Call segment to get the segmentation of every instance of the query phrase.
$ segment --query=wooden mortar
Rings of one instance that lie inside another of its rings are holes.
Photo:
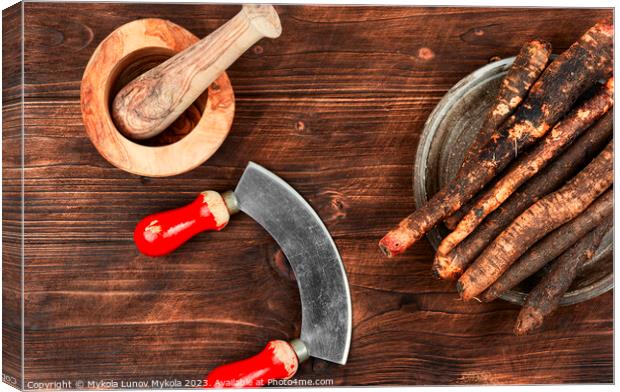
[[[150,18],[133,21],[118,28],[100,43],[86,66],[81,85],[81,110],[87,134],[101,155],[118,168],[138,175],[156,177],[172,176],[186,172],[200,165],[213,155],[223,142],[231,127],[235,109],[234,93],[229,79],[224,71],[186,113],[190,118],[194,117],[197,122],[187,135],[170,144],[156,145],[166,141],[165,137],[159,140],[139,144],[127,138],[118,130],[111,117],[110,106],[116,92],[132,78],[199,41],[197,37],[183,28],[167,20]],[[173,124],[172,128],[187,128],[187,123],[193,124],[192,120],[185,120],[185,124]]]

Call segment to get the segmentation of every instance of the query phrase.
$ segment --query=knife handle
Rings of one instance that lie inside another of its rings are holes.
[[[213,370],[205,379],[204,386],[208,388],[234,388],[267,386],[270,380],[279,379],[291,379],[298,369],[299,364],[308,358],[307,350],[304,343],[297,339],[289,343],[281,340],[271,340],[260,353],[247,359],[220,366]]]
[[[204,191],[193,202],[185,206],[175,209],[150,215],[140,221],[137,225],[134,232],[134,240],[138,248],[143,254],[154,257],[167,255],[198,233],[209,230],[219,231],[225,227],[229,221],[230,215],[239,212],[234,192],[227,192],[222,195],[214,191]]]

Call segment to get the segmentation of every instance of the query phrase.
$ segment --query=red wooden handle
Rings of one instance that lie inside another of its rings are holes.
[[[266,386],[273,379],[289,379],[296,373],[299,363],[298,357],[293,348],[289,343],[279,340],[275,340],[269,342],[262,352],[250,358],[218,367],[211,372],[206,378],[204,384],[206,388],[233,388]]]
[[[134,240],[139,250],[146,255],[155,257],[165,255],[173,251],[195,235],[203,231],[210,230],[218,231],[225,227],[229,220],[231,213],[237,212],[236,208],[231,207],[229,198],[235,198],[232,194],[226,199],[215,191],[204,191],[192,203],[180,208],[150,215],[139,222],[134,231]]]

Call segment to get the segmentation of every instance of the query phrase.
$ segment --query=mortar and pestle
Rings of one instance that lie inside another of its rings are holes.
[[[141,176],[162,177],[184,173],[200,165],[213,155],[223,142],[231,128],[235,107],[234,92],[225,70],[248,49],[263,37],[276,38],[282,33],[279,18],[272,5],[245,5],[238,14],[211,34],[201,40],[185,29],[167,20],[150,18],[133,21],[116,29],[99,44],[86,66],[81,85],[81,110],[87,134],[101,155],[118,168]]]

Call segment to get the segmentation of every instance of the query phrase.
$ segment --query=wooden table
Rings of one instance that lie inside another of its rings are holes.
[[[237,100],[235,123],[224,145],[207,163],[187,174],[161,179],[138,177],[114,168],[98,154],[83,130],[79,102],[80,81],[85,65],[98,43],[118,26],[141,17],[167,18],[203,37],[238,12],[238,6],[29,3],[25,5],[24,118],[20,120],[19,45],[5,45],[5,72],[16,71],[4,83],[4,283],[5,373],[20,382],[20,331],[23,326],[25,383],[64,380],[77,381],[200,380],[214,366],[256,353],[271,338],[296,338],[300,328],[300,306],[297,289],[272,238],[246,216],[237,216],[223,233],[200,235],[167,258],[153,259],[140,255],[131,240],[135,223],[147,214],[183,205],[204,189],[226,190],[234,186],[248,160],[259,162],[284,178],[307,199],[323,219],[339,247],[349,278],[353,301],[353,337],[348,365],[340,366],[313,359],[303,365],[297,379],[333,381],[334,385],[457,384],[480,383],[612,383],[612,292],[585,303],[563,309],[532,337],[514,337],[511,331],[519,308],[501,301],[491,304],[461,303],[452,284],[434,280],[430,275],[431,246],[423,240],[404,256],[388,260],[378,252],[377,240],[414,207],[412,195],[412,163],[424,121],[443,95],[455,82],[493,58],[513,56],[525,40],[539,36],[552,42],[557,53],[566,48],[596,20],[613,14],[611,10],[449,8],[329,7],[278,6],[284,32],[278,40],[262,40],[229,69]],[[19,5],[5,12],[5,42],[19,34]],[[24,253],[20,253],[20,198],[24,196]],[[20,280],[23,276],[24,324],[20,322]],[[24,123],[22,157],[20,127]]]

